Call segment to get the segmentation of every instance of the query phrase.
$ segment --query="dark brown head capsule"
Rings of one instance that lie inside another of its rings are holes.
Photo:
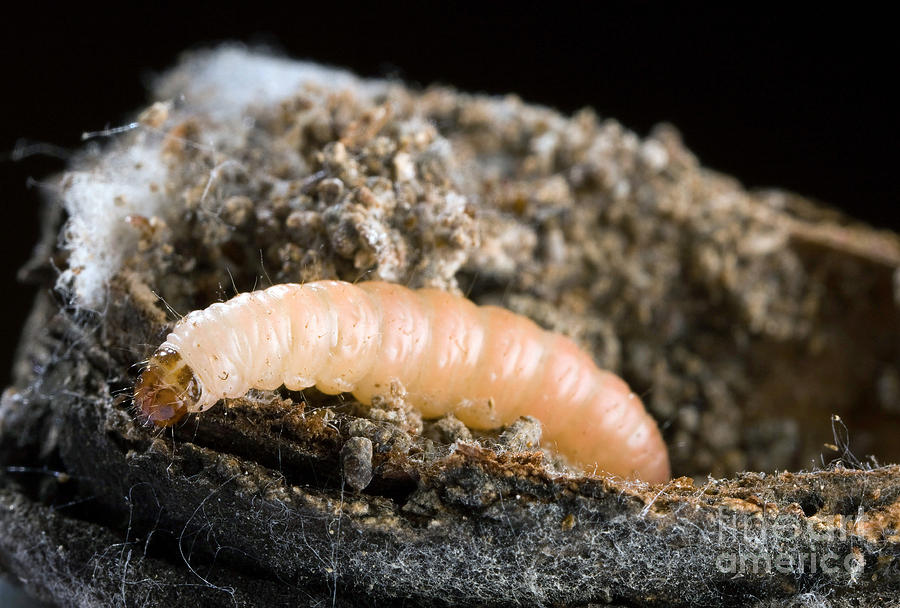
[[[187,414],[190,408],[199,398],[199,388],[193,373],[177,352],[168,348],[160,348],[150,359],[147,366],[141,374],[135,386],[134,395],[134,403],[144,417],[155,424],[162,427],[172,426]]]

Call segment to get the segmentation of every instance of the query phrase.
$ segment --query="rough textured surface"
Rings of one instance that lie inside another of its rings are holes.
[[[64,269],[65,302],[41,295],[25,334],[14,381],[0,407],[0,565],[40,598],[67,605],[376,604],[403,598],[408,605],[583,605],[600,602],[645,605],[846,606],[887,601],[899,584],[900,468],[878,464],[896,461],[900,384],[897,296],[899,241],[784,193],[746,193],[735,181],[701,168],[670,127],[661,127],[644,140],[587,110],[569,118],[512,98],[490,99],[437,88],[418,93],[390,83],[368,83],[306,66],[295,84],[218,105],[209,78],[224,55],[297,75],[289,65],[230,51],[194,57],[160,83],[155,95],[178,103],[150,107],[134,130],[86,153],[59,186],[61,204],[47,210],[48,238],[25,275],[45,282],[51,264]],[[456,420],[423,421],[405,406],[401,387],[367,409],[346,399],[286,392],[256,392],[195,417],[171,433],[144,428],[133,417],[128,396],[141,360],[161,341],[173,318],[159,301],[182,313],[257,285],[319,278],[374,278],[462,291],[478,303],[498,303],[579,340],[602,365],[623,374],[662,424],[677,475],[691,475],[657,487],[565,475],[545,452],[533,451],[540,430],[527,418],[496,434],[472,433]],[[63,248],[53,247],[63,205],[69,216]],[[125,190],[115,186],[124,159],[133,161]]]

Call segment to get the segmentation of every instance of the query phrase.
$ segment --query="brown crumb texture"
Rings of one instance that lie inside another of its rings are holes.
[[[589,109],[568,117],[513,97],[490,98],[439,87],[415,90],[396,83],[301,86],[276,104],[250,104],[234,126],[177,100],[187,68],[160,84],[162,100],[143,110],[139,128],[74,161],[82,167],[100,167],[108,151],[153,143],[166,174],[153,188],[167,203],[157,214],[130,214],[120,228],[133,243],[108,285],[101,311],[39,295],[0,409],[0,568],[45,601],[72,606],[118,605],[579,606],[887,606],[900,586],[900,467],[896,431],[900,416],[900,240],[785,192],[746,192],[736,180],[701,167],[672,126],[660,126],[644,139]],[[666,437],[676,478],[660,486],[575,474],[541,442],[540,422],[527,417],[490,433],[472,431],[453,416],[423,421],[397,383],[366,407],[347,395],[255,390],[163,431],[142,425],[129,400],[140,367],[181,314],[256,287],[328,278],[387,281],[445,289],[528,316],[546,328],[569,335],[641,395]],[[46,211],[47,237],[26,269],[28,278],[49,284],[70,253],[57,245],[59,205]]]

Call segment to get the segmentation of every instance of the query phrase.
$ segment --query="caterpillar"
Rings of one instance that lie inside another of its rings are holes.
[[[597,367],[591,357],[565,336],[544,330],[529,319],[497,306],[478,306],[467,299],[436,289],[412,290],[399,285],[381,282],[320,281],[303,284],[283,284],[237,296],[185,316],[151,357],[134,387],[134,402],[146,419],[160,426],[172,426],[188,413],[204,411],[221,399],[243,396],[250,388],[299,390],[313,386],[327,394],[350,392],[362,403],[370,403],[374,395],[385,393],[393,380],[402,383],[413,406],[426,418],[437,418],[451,412],[472,429],[495,429],[528,414],[542,421],[544,439],[576,467],[661,483],[670,477],[668,454],[658,428],[640,400],[618,376]]]

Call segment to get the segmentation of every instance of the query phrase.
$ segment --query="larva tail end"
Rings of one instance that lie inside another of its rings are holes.
[[[196,383],[190,369],[186,366],[176,351],[160,350],[151,358],[147,367],[141,374],[134,388],[134,404],[144,419],[161,427],[173,426],[188,413],[190,406],[197,401]]]

